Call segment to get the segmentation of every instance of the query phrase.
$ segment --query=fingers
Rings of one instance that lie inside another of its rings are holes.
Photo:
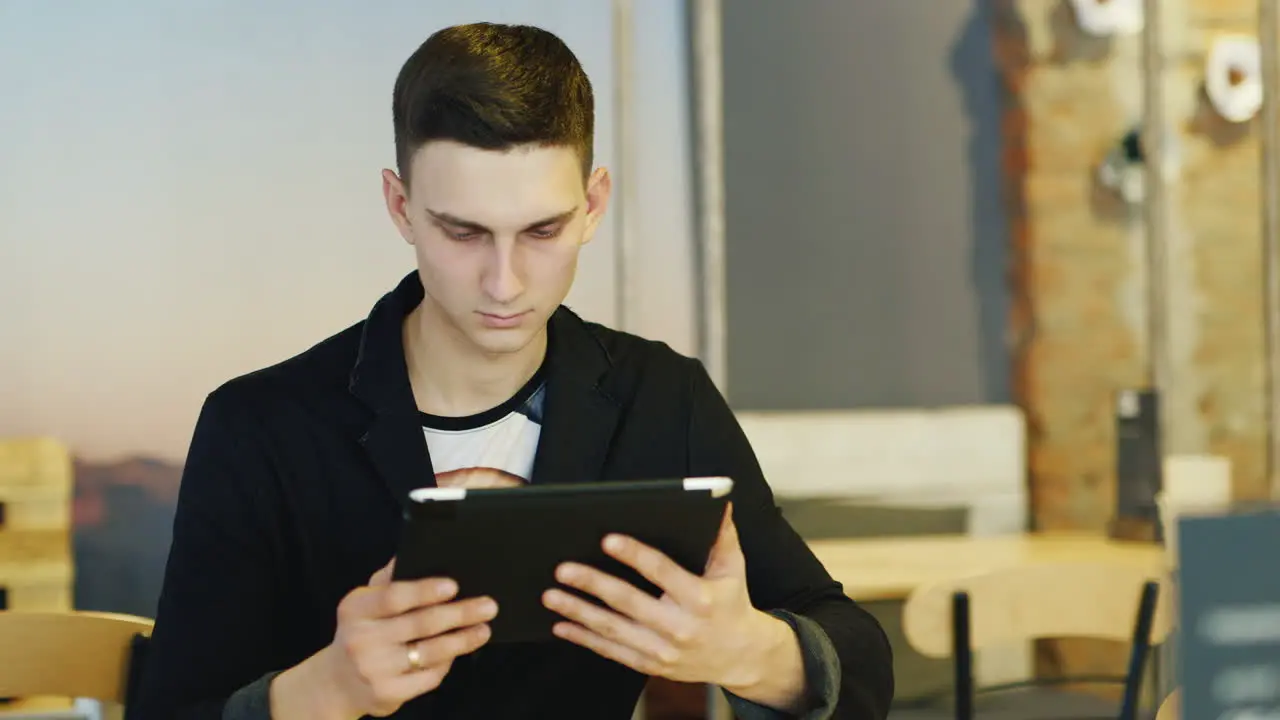
[[[384,678],[405,675],[417,675],[440,670],[443,677],[455,659],[478,650],[490,639],[492,633],[487,625],[474,625],[437,636],[411,643],[395,642],[384,642],[380,647],[381,651],[371,658],[363,668],[370,677]],[[417,649],[422,669],[414,669],[408,653],[411,647]]]
[[[739,538],[733,518],[733,508],[732,503],[727,503],[725,513],[717,539],[708,557],[704,576],[714,576],[738,574],[745,572],[745,564]]]
[[[496,605],[489,597],[454,601],[459,590],[455,581],[439,578],[410,581],[391,581],[394,561],[372,575],[369,585],[354,589],[340,602],[337,614],[338,626],[332,646],[339,671],[335,675],[354,708],[367,715],[384,716],[395,712],[404,701],[434,689],[442,682],[456,657],[476,651],[490,639],[491,631],[486,623],[496,615]]]
[[[476,651],[490,639],[491,633],[487,625],[472,625],[422,640],[407,642],[395,640],[388,631],[389,620],[362,621],[334,640],[359,686],[365,688],[374,707],[388,709],[388,714],[410,698],[435,688],[446,676],[456,658]],[[411,650],[415,650],[420,669],[414,666]],[[436,606],[435,611],[445,606]]]
[[[394,572],[395,558],[393,557],[385,566],[372,575],[368,584],[371,586],[381,586],[390,584]]]
[[[392,582],[388,584],[358,588],[349,593],[339,605],[338,612],[339,621],[347,621],[393,617],[417,608],[440,604],[453,598],[458,592],[457,584],[449,579],[432,578],[423,580]]]
[[[594,634],[619,645],[635,649],[641,653],[666,663],[674,662],[678,657],[678,650],[652,627],[640,624],[609,610],[560,590],[553,589],[544,593],[544,603],[549,608]],[[555,628],[560,628],[557,634],[565,630],[560,622]],[[573,636],[560,635],[571,640]]]
[[[387,629],[389,638],[394,641],[404,643],[426,638],[432,638],[458,629],[490,622],[498,612],[497,604],[490,598],[482,597],[444,604],[429,606],[406,613],[389,621]]]
[[[716,544],[718,546],[724,544],[738,545],[738,536],[735,523],[733,519],[733,506],[732,502],[726,503],[725,511]]]
[[[583,591],[600,599],[613,609],[679,643],[685,642],[693,630],[693,617],[681,609],[677,602],[665,602],[657,599],[622,580],[591,567],[574,564],[566,564],[557,569],[556,578],[566,585]],[[567,593],[559,593],[548,597],[564,597],[577,602],[583,602]],[[596,607],[589,603],[582,603],[591,607]]]
[[[558,623],[552,628],[555,635],[588,649],[603,657],[613,660],[644,675],[655,676],[665,676],[664,669],[665,663],[638,649],[602,636],[587,628],[569,623]]]
[[[443,664],[449,665],[458,657],[474,652],[487,643],[491,636],[491,631],[488,625],[481,624],[465,627],[416,643],[422,662],[429,670]],[[408,668],[407,652],[401,660],[404,668]]]
[[[661,552],[631,538],[618,535],[609,535],[604,542],[604,549],[609,555],[631,567],[671,596],[679,605],[696,613],[704,613],[710,611],[713,599],[709,590],[701,578],[689,572]]]
[[[363,663],[360,667],[362,676],[368,684],[377,716],[391,714],[405,702],[439,687],[450,670],[455,659],[479,649],[490,637],[489,627],[481,625],[465,628],[415,644],[424,667],[416,671],[410,665],[408,644],[398,643],[383,646],[375,659]]]
[[[392,583],[383,588],[380,605],[375,608],[379,611],[379,617],[392,617],[419,608],[444,603],[454,598],[458,592],[457,583],[449,579],[437,578],[427,578],[429,579]]]
[[[393,711],[405,702],[436,689],[443,681],[450,669],[450,665],[440,665],[418,672],[390,676],[376,688],[377,702],[385,705]]]

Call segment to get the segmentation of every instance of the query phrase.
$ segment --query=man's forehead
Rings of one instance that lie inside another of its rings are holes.
[[[435,142],[427,144],[415,157],[412,170],[411,200],[433,212],[495,227],[522,226],[561,214],[581,204],[584,193],[580,166],[572,149],[559,147],[521,147],[503,151],[482,150],[454,143]]]

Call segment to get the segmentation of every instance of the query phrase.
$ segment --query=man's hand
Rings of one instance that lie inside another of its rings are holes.
[[[555,624],[555,634],[642,673],[678,681],[711,683],[758,702],[783,707],[795,706],[805,689],[798,644],[789,625],[753,607],[747,591],[745,563],[729,506],[703,576],[694,575],[657,550],[626,537],[610,536],[604,540],[605,551],[663,590],[660,600],[617,578],[583,565],[567,563],[556,569],[558,581],[601,599],[609,608],[602,608],[557,588],[546,591],[543,603],[570,621]]]
[[[391,582],[392,563],[373,575],[368,586],[353,589],[338,605],[338,627],[333,642],[314,657],[277,677],[272,687],[272,718],[316,717],[352,719],[368,715],[383,717],[397,711],[404,702],[437,688],[448,673],[455,658],[478,650],[491,637],[487,622],[496,616],[497,606],[489,597],[452,601],[458,590],[455,582],[445,579]],[[300,699],[310,693],[311,701]]]

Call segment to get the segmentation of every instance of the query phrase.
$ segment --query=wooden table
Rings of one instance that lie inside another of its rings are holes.
[[[1112,540],[1096,534],[1076,533],[1055,533],[981,537],[964,535],[912,536],[808,541],[809,546],[831,575],[844,586],[846,594],[858,601],[905,599],[916,588],[935,581],[959,578],[993,570],[1040,562],[1085,561],[1132,562],[1150,569],[1153,578],[1158,578],[1166,571],[1164,548],[1151,543]],[[1027,674],[1030,656],[1021,649],[1015,649],[999,660],[993,650],[987,653],[990,664],[1001,680],[1020,679]],[[729,717],[719,692],[712,689],[713,718]]]
[[[809,546],[835,579],[841,582],[849,596],[858,600],[903,599],[918,587],[935,581],[959,578],[999,569],[1042,562],[1101,561],[1116,563],[1133,563],[1149,568],[1154,579],[1164,574],[1166,563],[1164,549],[1154,543],[1112,540],[1095,534],[1073,533],[1054,533],[989,537],[955,536],[932,536],[810,541]]]
[[[809,546],[834,578],[844,586],[846,594],[858,601],[902,600],[917,588],[934,582],[953,580],[996,570],[1030,564],[1079,561],[1084,562],[1132,563],[1147,569],[1153,580],[1163,580],[1167,572],[1166,554],[1162,546],[1148,542],[1113,540],[1094,533],[1030,533],[995,537],[951,536],[920,536],[810,541]],[[1004,682],[1023,679],[1034,671],[1030,645],[1024,648],[988,649],[985,658],[993,682]]]

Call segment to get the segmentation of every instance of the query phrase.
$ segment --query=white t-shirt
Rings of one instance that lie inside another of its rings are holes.
[[[541,429],[545,391],[545,383],[540,371],[514,396],[502,405],[472,416],[462,417],[444,417],[420,413],[437,485],[441,487],[510,487],[528,482],[531,476]]]

